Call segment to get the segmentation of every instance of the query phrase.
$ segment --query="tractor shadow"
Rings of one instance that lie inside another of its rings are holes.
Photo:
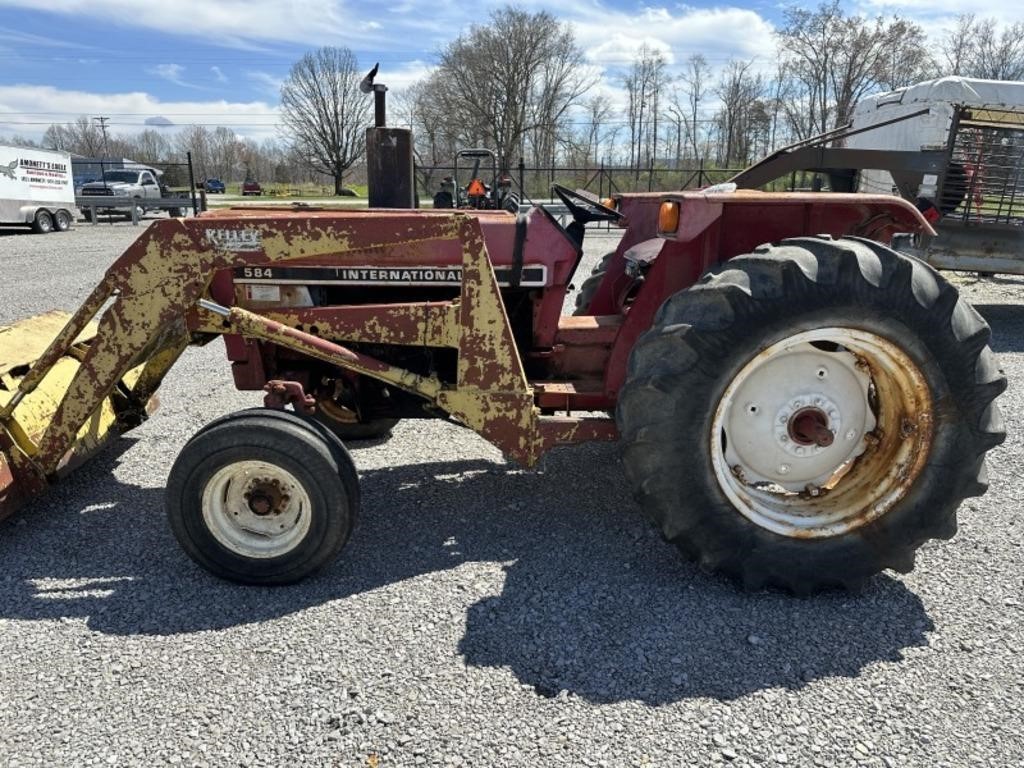
[[[693,697],[732,699],[767,687],[798,687],[824,677],[856,677],[865,666],[881,661],[900,661],[904,648],[927,645],[925,633],[934,628],[919,598],[894,578],[879,576],[858,597],[838,592],[804,600],[774,592],[747,594],[685,562],[642,520],[623,485],[615,447],[590,445],[551,453],[538,472],[525,472],[484,459],[362,470],[363,515],[341,559],[320,576],[286,589],[243,587],[219,581],[192,564],[174,542],[162,515],[163,488],[141,488],[116,479],[117,450],[106,452],[19,515],[0,524],[0,620],[83,620],[90,630],[113,635],[172,635],[230,628],[273,619],[416,577],[473,562],[502,562],[505,571],[502,592],[470,604],[458,650],[467,664],[481,668],[505,668],[545,698],[567,693],[598,703],[637,699],[655,705]],[[133,441],[122,438],[115,448],[126,449]]]

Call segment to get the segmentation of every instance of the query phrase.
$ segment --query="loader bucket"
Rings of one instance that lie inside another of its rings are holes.
[[[111,440],[131,425],[118,418],[117,394],[107,396],[79,431],[69,450],[61,457],[56,467],[44,466],[33,460],[33,455],[80,364],[79,360],[96,332],[96,324],[90,323],[69,348],[52,366],[40,383],[20,401],[8,416],[0,419],[0,520],[8,516],[39,492],[56,476],[63,474],[100,451]],[[0,326],[0,413],[11,403],[20,381],[66,324],[70,316],[66,313],[53,311],[7,326]],[[124,382],[136,378],[140,372],[136,369],[124,377]]]

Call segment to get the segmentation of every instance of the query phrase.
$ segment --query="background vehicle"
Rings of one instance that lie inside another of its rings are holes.
[[[123,168],[103,171],[102,179],[82,185],[80,196],[84,198],[107,197],[135,198],[137,214],[139,217],[148,210],[146,201],[158,200],[164,196],[154,169],[139,169]],[[120,209],[96,208],[100,212],[116,211]]]
[[[224,194],[226,190],[225,184],[220,179],[210,178],[201,184],[200,188],[205,189],[206,192],[212,194]]]
[[[243,183],[241,189],[242,196],[262,196],[262,187],[257,181],[250,179],[246,179]]]
[[[0,145],[0,224],[13,224],[30,226],[35,233],[45,233],[68,230],[76,213],[74,188],[69,154],[64,152]]]
[[[947,77],[860,100],[848,125],[777,151],[730,179],[743,188],[756,188],[799,171],[815,171],[817,190],[896,194],[916,203],[934,225],[939,236],[920,243],[915,253],[936,267],[946,269],[1024,274],[1024,83]]]
[[[1024,82],[990,81],[956,77],[947,77],[861,100],[853,113],[853,128],[879,126],[851,137],[846,144],[852,151],[884,149],[926,152],[938,150],[944,158],[941,173],[924,175],[918,197],[934,198],[941,216],[934,225],[940,235],[922,246],[921,256],[937,268],[1024,274]],[[859,174],[857,190],[867,192],[902,190],[895,176],[884,169],[865,169]],[[888,122],[907,115],[908,119]]]
[[[452,176],[445,177],[440,184],[440,189],[433,198],[433,208],[464,208],[482,210],[506,210],[514,213],[518,212],[520,203],[518,196],[512,190],[512,180],[510,176],[498,173],[496,155],[490,149],[467,149],[457,152]],[[459,179],[459,161],[462,157],[474,160],[466,185],[462,185]],[[486,184],[480,176],[480,167],[482,159],[490,159],[492,183]]]

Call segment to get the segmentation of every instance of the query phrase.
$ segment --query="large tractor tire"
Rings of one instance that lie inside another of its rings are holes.
[[[624,445],[624,464],[641,506],[669,540],[706,569],[726,574],[753,590],[771,584],[803,595],[833,585],[854,589],[885,568],[909,572],[917,550],[928,538],[950,539],[957,531],[956,512],[963,499],[986,491],[985,454],[1006,437],[994,400],[1007,385],[987,344],[991,332],[984,321],[939,274],[925,264],[868,240],[807,237],[787,240],[726,262],[696,285],[669,297],[633,350],[616,414]]]
[[[590,275],[581,285],[576,295],[574,315],[588,315],[589,306],[592,299],[605,275],[608,265],[616,253],[612,251],[604,255],[592,270]]]
[[[294,583],[320,570],[333,561],[349,537],[359,507],[358,479],[351,459],[341,442],[314,424],[287,412],[253,408],[218,420],[198,432],[182,450],[170,472],[166,493],[167,512],[173,533],[187,554],[197,563],[219,577],[242,583],[270,585]]]

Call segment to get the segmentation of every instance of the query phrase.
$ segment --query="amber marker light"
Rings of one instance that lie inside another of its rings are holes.
[[[658,233],[662,235],[673,234],[677,231],[679,223],[679,203],[672,201],[665,201],[661,203],[658,220]]]

